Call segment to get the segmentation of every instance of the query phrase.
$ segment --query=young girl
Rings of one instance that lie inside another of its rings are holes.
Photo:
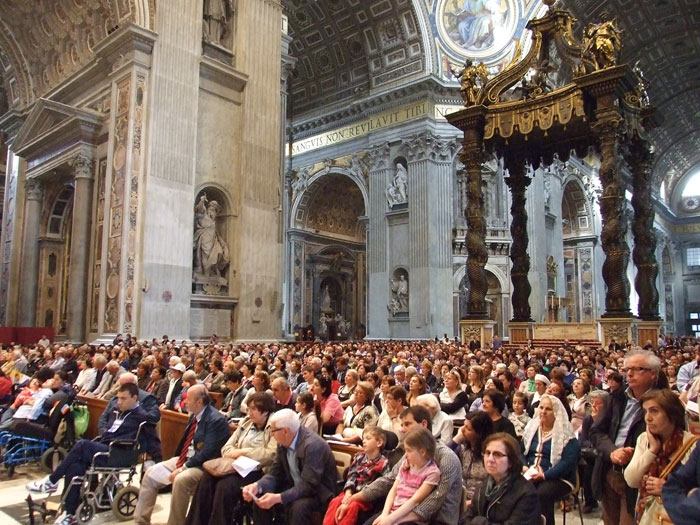
[[[387,497],[382,514],[374,521],[372,525],[391,525],[401,523],[432,491],[438,485],[441,473],[433,458],[435,453],[436,443],[430,431],[421,427],[412,430],[406,434],[404,441],[405,455],[399,467],[399,473]]]
[[[386,435],[381,428],[374,426],[368,426],[363,433],[363,452],[356,454],[349,468],[347,478],[343,492],[331,501],[323,522],[324,525],[355,525],[359,512],[369,510],[371,505],[362,501],[350,501],[352,495],[360,491],[366,486],[379,477],[387,473],[392,469],[388,460],[381,452],[385,443]]]
[[[520,392],[516,392],[513,397],[513,412],[509,414],[508,418],[514,425],[517,437],[521,439],[523,430],[531,418],[525,411],[528,405],[528,396],[524,393]]]
[[[300,421],[302,426],[307,428],[315,433],[319,433],[320,425],[320,406],[315,403],[313,396],[310,392],[304,392],[298,396],[295,405],[296,411],[299,415]]]

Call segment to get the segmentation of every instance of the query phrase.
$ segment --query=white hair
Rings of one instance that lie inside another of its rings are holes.
[[[658,375],[661,369],[661,361],[653,352],[644,350],[634,350],[627,353],[624,358],[624,365],[626,368],[628,360],[632,357],[636,356],[640,356],[644,357],[648,366]]]
[[[269,419],[269,424],[275,423],[276,428],[286,428],[295,433],[299,430],[300,422],[298,415],[292,409],[282,409],[272,414]]]
[[[416,400],[420,405],[423,402],[425,402],[435,414],[439,413],[441,409],[438,399],[432,394],[422,394],[417,397]]]

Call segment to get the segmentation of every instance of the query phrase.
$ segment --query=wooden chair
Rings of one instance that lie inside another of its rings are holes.
[[[338,471],[338,477],[340,480],[344,479],[345,472],[351,464],[352,460],[352,456],[348,453],[335,450],[332,450],[332,453],[335,459],[336,466]]]

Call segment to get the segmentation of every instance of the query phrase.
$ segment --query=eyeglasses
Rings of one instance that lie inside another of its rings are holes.
[[[274,428],[276,429],[270,428],[270,433],[274,433],[278,431],[283,430],[282,426],[281,428]]]
[[[499,460],[504,458],[508,455],[499,451],[490,451],[486,450],[488,451],[484,451],[483,456],[486,457],[492,456],[494,459]]]
[[[628,374],[631,373],[637,374],[643,371],[651,372],[652,370],[651,368],[645,367],[629,367],[627,368],[622,368],[621,371]]]

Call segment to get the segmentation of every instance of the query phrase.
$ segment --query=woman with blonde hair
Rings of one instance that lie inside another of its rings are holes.
[[[453,419],[464,419],[466,412],[466,408],[470,404],[466,393],[463,391],[459,373],[456,369],[453,369],[444,376],[445,382],[445,386],[439,395],[441,410],[447,414]]]
[[[485,384],[484,369],[479,365],[472,365],[469,369],[467,383],[465,389],[469,404],[470,406],[474,401],[476,399],[482,397],[485,390]]]

